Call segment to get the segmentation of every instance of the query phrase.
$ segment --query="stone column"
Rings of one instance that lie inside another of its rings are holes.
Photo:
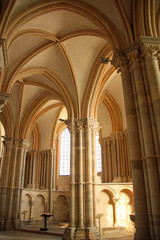
[[[150,235],[148,217],[148,211],[147,206],[145,186],[143,169],[143,165],[141,159],[142,158],[141,151],[140,137],[139,132],[135,100],[133,92],[132,79],[128,60],[125,54],[122,52],[117,51],[113,57],[112,64],[118,68],[121,73],[122,79],[122,83],[124,95],[125,107],[127,123],[128,137],[130,156],[130,160],[132,171],[132,176],[134,193],[134,197],[136,217],[136,235],[135,239],[150,239]]]
[[[103,183],[107,182],[107,178],[106,173],[107,169],[106,164],[108,159],[107,158],[107,152],[106,145],[106,141],[104,138],[102,141],[102,181]]]
[[[149,37],[141,37],[140,42],[141,40],[141,44],[142,52],[145,58],[146,70],[147,73],[150,90],[152,101],[156,123],[159,141],[160,143],[160,113],[159,109],[160,103],[160,80],[159,82],[160,76],[160,71],[158,61],[159,56],[160,58],[160,38],[152,38],[152,39]]]
[[[96,192],[97,176],[97,139],[96,141],[97,133],[98,133],[100,128],[98,123],[96,124],[94,124],[92,132],[92,164],[93,168],[92,173],[93,189],[93,224],[94,226],[98,226],[98,221],[96,221],[97,210],[96,197]]]
[[[97,159],[94,159],[95,153],[93,149],[94,145],[95,129],[93,129],[97,126],[97,122],[93,119],[72,119],[67,122],[71,133],[71,175],[70,177],[71,181],[70,185],[71,185],[70,210],[71,214],[70,225],[65,231],[63,239],[95,239],[98,234],[97,228],[95,227],[94,214],[94,191],[95,163],[92,162]]]
[[[92,124],[90,121],[86,121],[85,125],[86,137],[86,169],[85,173],[86,181],[86,217],[86,224],[88,227],[92,227],[93,225],[93,204],[92,181],[92,128]]]
[[[122,133],[120,134],[121,146],[121,150],[122,164],[122,177],[124,182],[126,182],[128,179],[128,177],[126,169],[126,161],[129,160],[125,158],[124,142],[124,134]]]
[[[116,151],[115,146],[116,148],[115,142],[115,138],[113,135],[111,138],[111,144],[112,158],[112,167],[113,179],[113,183],[115,181],[116,183],[117,171],[117,162]]]
[[[28,146],[28,142],[24,140],[13,139],[9,138],[11,139],[6,139],[4,144],[5,148],[5,152],[3,164],[2,168],[2,172],[1,179],[2,177],[1,194],[1,203],[2,209],[0,213],[1,227],[3,224],[4,219],[6,220],[7,226],[6,224],[7,229],[12,229],[14,228],[17,221],[20,220],[19,210],[21,199],[21,193],[23,186],[22,187],[23,180],[22,178],[24,177],[23,173],[23,169],[25,158],[26,147]]]
[[[119,200],[119,198],[117,197],[113,198],[112,197],[113,205],[113,218],[114,220],[113,224],[116,228],[118,225],[117,212],[117,204]]]
[[[79,149],[77,149],[78,155],[79,155],[78,172],[78,185],[79,201],[79,207],[78,205],[79,213],[79,226],[81,229],[84,225],[84,221],[83,216],[84,215],[83,211],[84,207],[83,202],[84,197],[83,194],[83,141],[82,137],[83,138],[82,134],[83,128],[83,124],[84,123],[80,122],[78,124],[77,122],[78,129],[76,129],[80,132],[78,133],[79,137]]]
[[[30,201],[30,207],[29,220],[32,221],[34,220],[33,215],[33,206],[35,202],[36,201]]]
[[[8,183],[10,172],[11,160],[12,148],[12,144],[11,140],[7,139],[5,139],[4,144],[4,155],[2,168],[1,173],[0,191],[1,206],[0,209],[0,227],[1,231],[3,228],[3,224],[6,219],[7,219],[6,210],[6,204],[8,192]]]
[[[52,213],[52,198],[53,182],[54,181],[53,174],[54,170],[53,169],[53,162],[54,150],[52,149],[50,150],[49,151],[49,213]]]
[[[116,149],[117,163],[117,173],[116,180],[117,182],[121,182],[122,181],[121,176],[121,166],[120,151],[119,137],[119,133],[116,133],[115,136]]]
[[[67,125],[71,135],[71,152],[70,173],[70,199],[69,212],[70,218],[69,227],[65,229],[64,235],[63,238],[65,240],[73,239],[75,238],[76,226],[76,213],[77,215],[76,208],[76,162],[75,164],[76,158],[76,129],[75,124],[76,126],[74,119],[69,120],[71,121],[66,122]]]
[[[160,230],[159,226],[160,216],[160,187],[157,169],[157,161],[155,151],[153,134],[150,116],[149,112],[147,99],[146,97],[147,95],[143,79],[141,65],[140,57],[138,52],[139,51],[135,50],[128,54],[130,58],[132,65],[132,70],[133,72],[136,91],[139,113],[142,129],[142,134],[144,149],[144,154],[142,154],[145,178],[145,184],[147,196],[147,202],[149,214],[150,229],[151,235],[151,239],[155,239],[155,236],[160,236]]]

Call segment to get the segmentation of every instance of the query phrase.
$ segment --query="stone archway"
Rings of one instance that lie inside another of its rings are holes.
[[[57,198],[56,202],[55,203],[55,207],[54,218],[56,222],[69,222],[68,206],[67,199],[64,195],[59,195]]]
[[[119,201],[117,203],[117,222],[118,226],[123,227],[125,227],[129,230],[134,228],[133,225],[134,225],[132,221],[130,219],[130,213],[131,215],[134,211],[134,208],[133,193],[130,191],[126,189],[124,189],[120,191],[119,197]]]
[[[114,221],[113,208],[112,197],[110,192],[106,190],[104,190],[100,192],[97,202],[97,213],[102,213],[104,214],[101,219],[101,227],[104,228],[109,227],[113,227]]]
[[[42,220],[42,219],[41,215],[43,214],[45,210],[45,206],[44,201],[45,200],[43,196],[41,195],[37,195],[35,199],[35,202],[33,206],[33,212],[34,220],[37,221]]]
[[[21,220],[24,221],[29,221],[30,219],[31,204],[31,196],[29,194],[25,194],[24,198],[23,196],[22,204],[21,213],[20,212],[21,216]]]

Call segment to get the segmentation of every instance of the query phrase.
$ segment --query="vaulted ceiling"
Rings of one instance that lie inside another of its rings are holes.
[[[126,128],[125,112],[124,107],[122,86],[120,76],[111,64],[100,64],[100,57],[109,57],[111,60],[114,49],[124,48],[133,42],[141,34],[145,34],[152,30],[153,35],[159,34],[159,26],[155,21],[160,19],[156,13],[157,19],[151,19],[151,27],[148,29],[143,29],[143,21],[147,21],[147,19],[141,19],[142,28],[138,28],[135,15],[137,9],[137,17],[140,19],[142,9],[140,5],[146,6],[145,3],[138,4],[137,1],[125,0],[47,0],[9,0],[2,3],[2,8],[0,31],[1,29],[1,38],[5,39],[7,55],[7,67],[2,71],[1,78],[1,91],[6,92],[11,94],[6,111],[10,112],[12,123],[10,123],[11,133],[14,137],[18,137],[29,139],[34,128],[35,128],[39,135],[43,136],[42,144],[43,148],[48,148],[48,138],[51,146],[53,143],[53,138],[58,120],[61,117],[65,119],[70,118],[83,118],[87,117],[96,118],[101,122],[102,126],[109,126],[109,130],[105,127],[104,136],[114,131],[119,131]],[[160,6],[159,1],[151,1],[150,11],[160,11]],[[149,11],[147,7],[145,11]]]

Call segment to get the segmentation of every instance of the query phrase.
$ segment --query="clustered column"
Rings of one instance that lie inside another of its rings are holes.
[[[48,150],[42,151],[41,152],[33,151],[27,152],[26,159],[25,173],[24,182],[24,187],[30,189],[49,189],[49,203],[47,211],[52,212],[52,193],[54,182],[54,171],[53,166],[54,156],[54,152],[53,148]]]
[[[129,159],[127,133],[125,132],[121,132],[113,134],[112,135],[111,137],[103,138],[102,141],[103,142],[102,147],[102,152],[104,153],[102,159],[103,157],[102,182],[106,183],[109,182],[126,182],[131,181],[131,175]]]
[[[95,166],[95,142],[94,138],[96,137],[95,128],[99,124],[93,119],[72,119],[67,122],[71,135],[71,181],[70,183],[71,187],[70,212],[71,216],[70,225],[66,230],[64,235],[64,239],[92,239],[96,238],[97,234],[97,229],[95,226],[94,216],[95,212],[95,195],[94,197],[95,172],[96,171]]]
[[[158,63],[158,59],[160,38],[153,38],[151,44],[151,39],[146,37],[141,37],[140,41],[121,52],[118,51],[114,56],[112,63],[121,70],[127,121],[128,136],[130,155],[130,159],[132,170],[132,175],[134,192],[136,225],[136,235],[135,239],[159,239],[160,235],[160,195],[159,170],[157,166],[159,165],[159,118],[159,110],[160,102],[159,85],[160,73]]]
[[[19,204],[21,199],[21,195],[23,187],[24,179],[25,157],[26,159],[26,149],[28,146],[28,142],[24,140],[13,139],[11,138],[9,139],[5,139],[4,146],[4,156],[1,174],[1,181],[0,190],[1,198],[0,219],[0,223],[1,231],[4,227],[4,223],[6,229],[13,229],[20,216],[19,211],[20,213],[20,206]]]

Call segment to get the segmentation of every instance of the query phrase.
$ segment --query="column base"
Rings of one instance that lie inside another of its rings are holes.
[[[21,221],[17,220],[9,220],[1,219],[0,222],[0,231],[9,231],[17,229],[16,228],[16,227],[20,227],[21,225]]]
[[[95,240],[99,239],[99,232],[97,227],[87,227],[86,230],[86,239],[90,239]]]
[[[75,239],[85,239],[86,235],[85,228],[83,227],[78,227],[75,232]]]
[[[64,232],[64,234],[62,238],[62,240],[68,240],[75,239],[75,233],[76,227],[70,227],[70,226],[66,228]]]
[[[114,183],[118,183],[122,182],[122,177],[118,176],[119,177],[114,177],[113,182]]]
[[[76,240],[74,239],[81,240],[95,240],[99,239],[99,235],[98,228],[96,227],[70,227],[66,228],[62,239],[65,240]]]

